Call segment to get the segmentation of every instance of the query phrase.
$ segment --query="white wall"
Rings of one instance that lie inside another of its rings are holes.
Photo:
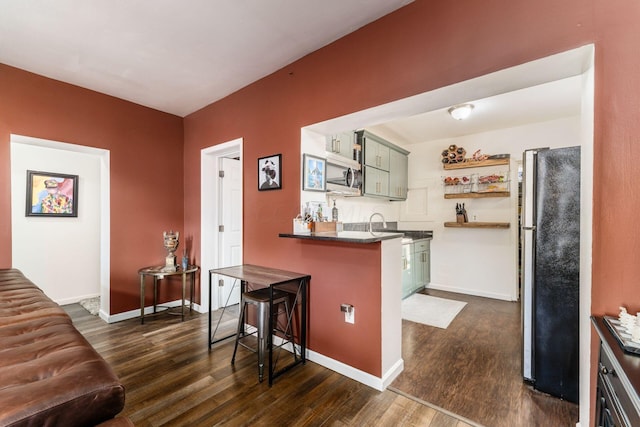
[[[101,261],[100,244],[101,222],[101,174],[99,157],[90,154],[50,148],[26,143],[16,143],[12,136],[11,150],[12,254],[14,267],[19,269],[51,298],[59,304],[73,303],[90,296],[100,295],[101,279]],[[78,218],[25,217],[26,189],[26,170],[31,170],[78,175]]]
[[[573,146],[580,145],[580,116],[567,118],[456,138],[427,142],[404,147],[411,151],[409,157],[409,197],[401,212],[399,227],[405,229],[431,229],[435,233],[431,245],[431,288],[514,301],[518,298],[517,256],[518,250],[517,181],[517,167],[521,160],[523,151],[528,148]],[[441,162],[441,154],[451,143],[465,148],[468,156],[478,149],[487,154],[510,153],[511,198],[457,199],[444,199],[443,176],[476,173],[483,174],[508,170],[507,166],[444,171]],[[472,229],[444,228],[444,221],[455,221],[455,204],[465,202],[470,221],[510,222],[510,229]],[[422,214],[417,207],[408,208],[413,204],[422,208]],[[418,197],[419,201],[414,203],[411,197]]]

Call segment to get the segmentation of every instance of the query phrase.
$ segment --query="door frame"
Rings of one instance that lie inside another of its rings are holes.
[[[99,317],[109,323],[116,321],[110,311],[110,283],[111,278],[110,249],[110,151],[105,149],[21,135],[15,134],[10,134],[10,144],[23,144],[48,149],[57,150],[58,155],[64,157],[65,153],[79,153],[95,157],[98,161],[99,167],[100,182],[98,183],[100,203],[99,213],[100,217],[99,246],[99,288],[100,304]],[[12,176],[11,185],[12,194],[24,190],[24,180],[14,181]],[[78,301],[57,301],[62,304],[67,304]],[[15,235],[13,227],[17,221],[12,221],[12,235]],[[14,169],[12,156],[10,169]],[[12,251],[14,250],[15,241],[12,245]],[[19,215],[24,216],[23,209]]]
[[[243,173],[243,139],[240,138],[205,148],[201,150],[201,246],[200,251],[201,255],[200,288],[200,311],[204,313],[209,311],[209,270],[219,267],[218,255],[219,239],[218,226],[220,222],[220,216],[218,210],[220,195],[219,177],[220,163],[219,159],[225,157],[240,157],[241,177]],[[217,296],[217,292],[213,292],[211,296],[212,309],[217,309],[220,305]]]

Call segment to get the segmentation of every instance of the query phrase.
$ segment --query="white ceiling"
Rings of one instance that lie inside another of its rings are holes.
[[[107,94],[179,116],[185,116],[263,77],[389,13],[414,0],[78,0],[3,0],[0,4],[0,62],[55,79]]]

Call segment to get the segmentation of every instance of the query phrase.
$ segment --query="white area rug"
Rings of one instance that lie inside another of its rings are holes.
[[[80,301],[79,304],[93,315],[98,315],[100,307],[100,297],[93,297],[95,298],[91,298],[85,299]]]
[[[466,302],[457,301],[420,294],[416,293],[402,301],[402,318],[406,320],[446,329],[451,322],[464,307]]]

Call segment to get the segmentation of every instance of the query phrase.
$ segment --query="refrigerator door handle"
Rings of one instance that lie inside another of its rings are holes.
[[[534,225],[532,226],[528,226],[522,227],[523,230],[527,230],[536,231],[536,226]]]

